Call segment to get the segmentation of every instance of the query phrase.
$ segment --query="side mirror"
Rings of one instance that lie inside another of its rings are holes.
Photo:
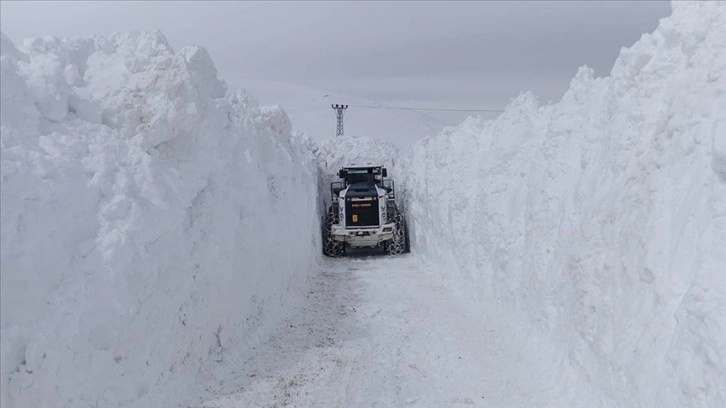
[[[383,177],[387,177],[387,170],[388,169],[384,168],[382,170],[382,175]]]
[[[343,169],[340,169],[338,175],[339,177],[344,179],[347,175],[347,171]]]

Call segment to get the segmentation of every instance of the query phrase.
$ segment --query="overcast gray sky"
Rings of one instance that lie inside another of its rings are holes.
[[[587,64],[599,75],[607,75],[621,47],[632,45],[643,33],[652,31],[661,18],[671,13],[669,3],[657,1],[630,2],[620,1],[437,2],[433,1],[375,2],[239,2],[227,1],[205,2],[86,2],[15,2],[1,1],[0,6],[1,30],[16,42],[26,37],[50,34],[64,36],[106,35],[118,31],[161,29],[174,47],[195,44],[203,45],[210,51],[221,77],[236,86],[247,77],[326,87],[370,97],[407,101],[424,101],[454,104],[500,105],[523,90],[532,90],[545,101],[559,98],[579,66]]]

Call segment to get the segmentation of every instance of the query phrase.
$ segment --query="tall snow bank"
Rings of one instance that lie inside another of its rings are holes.
[[[291,124],[281,109],[260,107],[245,93],[228,93],[205,49],[191,46],[175,52],[159,32],[117,34],[107,38],[62,39],[49,37],[26,40],[19,50],[2,35],[1,133],[2,192],[1,213],[1,403],[2,407],[122,407],[177,406],[201,391],[200,375],[226,359],[234,359],[266,324],[274,321],[317,262],[319,240],[316,204],[317,168],[312,154],[303,152],[306,141],[291,134]]]
[[[591,69],[581,67],[560,103],[540,107],[532,95],[522,94],[494,122],[473,118],[415,146],[409,161],[403,167],[407,175],[407,196],[413,251],[444,263],[444,270],[469,293],[486,300],[530,337],[531,344],[548,357],[541,362],[552,367],[553,378],[541,380],[550,387],[540,404],[580,406],[726,406],[726,4],[715,2],[673,2],[673,14],[629,49],[623,49],[608,78],[595,78]]]
[[[390,167],[394,166],[399,155],[399,148],[394,144],[377,138],[369,137],[359,137],[339,136],[319,143],[316,152],[317,158],[323,172],[330,174],[335,174],[341,167],[353,164],[363,164],[370,163],[374,165],[381,165]]]

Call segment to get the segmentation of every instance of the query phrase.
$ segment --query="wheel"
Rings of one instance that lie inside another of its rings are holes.
[[[341,257],[345,255],[345,243],[333,239],[332,232],[332,225],[338,223],[338,212],[336,208],[332,206],[330,206],[325,218],[323,225],[323,229],[322,233],[323,237],[323,255],[330,257]]]
[[[403,215],[395,206],[389,219],[389,222],[394,222],[393,239],[384,242],[384,249],[387,255],[396,255],[405,253],[407,248],[406,241],[407,243],[406,233],[405,220]]]

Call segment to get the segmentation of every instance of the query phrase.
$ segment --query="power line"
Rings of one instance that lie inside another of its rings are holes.
[[[363,105],[350,105],[348,106],[360,108],[381,109],[403,110],[426,111],[440,111],[463,112],[488,112],[499,113],[504,112],[504,110],[496,109],[460,109],[438,108],[419,108],[411,107],[385,106]]]

